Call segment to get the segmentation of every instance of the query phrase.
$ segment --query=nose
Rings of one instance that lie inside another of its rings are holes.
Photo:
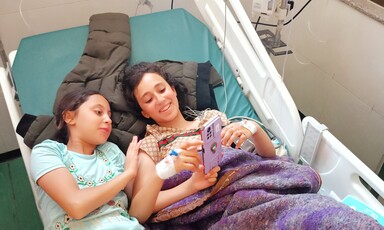
[[[162,104],[165,100],[165,98],[161,95],[156,95],[156,103],[158,104]]]
[[[112,123],[111,117],[110,116],[106,114],[104,117],[104,122],[106,123],[110,123],[108,124]]]

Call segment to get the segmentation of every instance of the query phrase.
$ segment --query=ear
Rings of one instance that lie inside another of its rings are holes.
[[[64,112],[63,113],[63,119],[67,125],[71,125],[75,124],[75,119],[74,121],[75,113],[74,111],[66,111]]]
[[[143,111],[141,111],[141,113],[145,118],[149,119],[150,117],[148,114]]]

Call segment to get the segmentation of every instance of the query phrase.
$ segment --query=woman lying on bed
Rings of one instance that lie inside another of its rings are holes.
[[[158,163],[168,155],[173,148],[180,149],[180,143],[188,143],[195,139],[200,146],[201,144],[200,136],[195,131],[199,129],[204,123],[216,114],[220,115],[226,126],[229,123],[224,114],[213,110],[208,110],[198,119],[191,121],[186,120],[179,109],[179,105],[175,90],[158,74],[159,66],[143,64],[134,66],[127,74],[129,82],[123,82],[123,87],[134,93],[130,95],[128,101],[132,101],[133,98],[138,98],[138,104],[132,105],[138,110],[142,110],[141,116],[153,119],[159,125],[147,126],[147,133],[152,133],[143,140],[141,150],[148,154],[140,154],[140,160],[141,164],[136,181],[137,187],[144,185],[148,180],[152,180],[156,175],[156,171],[155,164]],[[168,190],[161,192],[156,202],[154,211],[156,212],[179,200],[195,193],[212,185],[216,182],[216,178],[219,167],[214,168],[211,172],[204,176],[201,164],[197,167],[191,163],[189,158],[193,155],[199,157],[196,148],[189,151],[183,150],[179,155],[175,162],[175,173],[180,171],[179,161],[183,161],[192,166],[186,169],[194,172],[192,177],[172,190]],[[255,123],[252,122],[253,133],[245,127],[237,124],[227,126],[224,130],[223,142],[228,146],[238,137],[237,147],[239,147],[245,140],[253,135],[259,154],[266,157],[275,157],[275,152],[274,147],[266,133]],[[158,148],[158,142],[180,133],[190,133],[195,133],[191,135],[180,136]],[[170,78],[166,79],[175,87],[179,87],[175,79]],[[154,187],[154,189],[160,189],[161,187]]]
[[[180,110],[179,99],[186,93],[183,87],[170,76],[161,71],[156,65],[149,63],[142,63],[126,68],[123,73],[123,91],[129,105],[136,108],[138,115],[154,121],[153,125],[148,125],[146,135],[140,147],[138,172],[133,189],[133,200],[146,183],[158,177],[166,179],[161,189],[158,184],[153,185],[153,189],[160,191],[154,206],[153,215],[146,223],[149,228],[163,229],[180,227],[184,228],[211,229],[274,229],[278,228],[297,229],[333,228],[338,229],[345,227],[378,229],[380,228],[376,221],[330,198],[315,194],[321,186],[321,180],[316,172],[310,168],[296,164],[289,159],[276,157],[274,148],[268,136],[257,124],[250,121],[230,124],[223,113],[213,110],[202,111],[193,121],[186,120]],[[225,126],[222,132],[222,143],[224,147],[224,156],[220,166],[215,168],[205,176],[201,167],[191,166],[190,170],[180,171],[178,164],[184,161],[188,166],[188,156],[197,155],[196,147],[179,151],[179,156],[171,158],[168,156],[172,150],[192,140],[201,140],[197,131],[213,114],[219,114]],[[243,151],[239,148],[244,141],[252,136],[258,155]],[[235,148],[229,147],[234,140],[238,140]],[[165,162],[165,167],[157,168]]]

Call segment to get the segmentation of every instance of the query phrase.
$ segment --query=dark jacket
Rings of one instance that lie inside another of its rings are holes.
[[[85,88],[95,90],[101,92],[110,102],[112,113],[112,124],[113,128],[109,140],[115,143],[125,152],[133,136],[143,137],[145,133],[146,125],[145,121],[134,115],[135,114],[128,106],[124,99],[119,78],[119,74],[129,61],[131,53],[131,34],[128,15],[118,13],[105,13],[91,16],[90,18],[88,39],[82,55],[79,62],[75,67],[63,80],[57,92],[54,107],[54,112],[58,103],[64,95],[72,91]],[[213,92],[212,87],[221,83],[221,79],[217,72],[209,62],[203,63],[189,62],[159,61],[158,63],[167,72],[183,83],[189,90],[186,96],[186,103],[191,109],[198,110],[202,110],[206,108],[212,108],[217,109],[216,101]],[[56,129],[53,116],[36,116],[24,114],[17,128],[17,133],[23,137],[26,145],[31,148],[46,139],[54,139]]]

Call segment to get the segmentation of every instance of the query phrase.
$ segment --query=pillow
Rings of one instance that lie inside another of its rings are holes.
[[[215,96],[213,90],[213,88],[223,83],[221,78],[216,70],[209,61],[204,63],[188,62],[181,62],[166,60],[163,60],[156,62],[164,71],[173,76],[179,81],[185,85],[188,89],[188,93],[186,96],[186,105],[192,109],[201,111],[209,108],[212,109],[218,109]]]
[[[166,72],[173,75],[189,89],[186,105],[194,110],[203,110],[208,108],[217,109],[216,101],[213,90],[213,81],[216,85],[223,81],[209,61],[204,63],[188,62],[164,61],[159,61],[159,63]],[[107,98],[114,102],[120,103],[111,105],[113,127],[112,132],[108,140],[118,145],[121,150],[125,153],[131,140],[134,135],[143,137],[146,130],[146,122],[133,115],[126,106],[122,97],[122,92],[118,92],[120,87],[108,86],[114,89],[111,93],[103,93]],[[32,116],[28,114],[24,114],[18,125],[18,134],[24,138],[24,143],[30,148],[46,139],[54,139],[57,131],[54,122],[53,116]],[[105,84],[111,85],[111,81],[100,81],[101,87]],[[60,90],[65,88],[60,87],[57,94],[64,95]],[[119,84],[118,79],[114,83],[115,85]],[[85,86],[93,84],[85,83]],[[64,79],[65,84],[69,84]],[[114,79],[109,76],[108,79]]]

